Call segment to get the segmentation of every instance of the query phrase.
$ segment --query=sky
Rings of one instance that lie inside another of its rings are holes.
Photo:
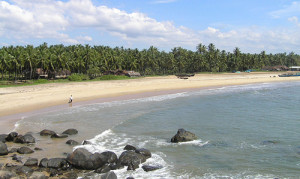
[[[263,51],[270,53],[285,53],[294,52],[300,55],[300,1],[294,0],[0,0],[0,46],[32,45],[37,46],[45,42],[51,45],[60,44],[69,45],[80,44],[101,45],[116,47],[147,49],[152,45],[162,51],[169,51],[173,48],[180,47],[194,51],[199,43],[208,46],[212,42],[218,49],[232,52],[235,47],[239,47],[243,53],[259,53]]]

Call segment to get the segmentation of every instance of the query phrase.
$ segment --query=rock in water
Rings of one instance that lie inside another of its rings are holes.
[[[151,171],[157,170],[163,168],[162,166],[157,166],[143,165],[142,167],[144,171],[148,172]]]
[[[69,140],[65,143],[69,145],[74,145],[72,146],[77,145],[79,144],[77,141],[73,140]]]
[[[78,134],[78,131],[75,129],[67,129],[67,130],[62,133],[62,134],[73,135]]]
[[[173,137],[172,136],[171,142],[174,143],[183,142],[192,141],[197,139],[197,136],[194,134],[190,132],[183,129],[178,129],[178,130],[177,134]]]
[[[40,134],[42,136],[51,136],[55,134],[56,134],[56,132],[49,130],[45,129],[41,131]]]
[[[124,150],[130,151],[129,150],[135,151],[136,149],[137,148],[131,145],[127,145],[124,147]]]
[[[8,153],[7,145],[5,143],[1,142],[0,143],[0,156],[3,155],[7,155]]]
[[[136,149],[135,152],[143,155],[147,158],[146,159],[150,158],[152,155],[151,153],[148,149],[142,148],[138,149]]]
[[[138,168],[139,168],[139,164],[144,163],[146,161],[146,157],[144,155],[136,153],[137,152],[131,151],[126,151],[122,153],[119,158],[118,163],[119,163],[124,166],[128,166],[127,170],[134,170]]]
[[[118,158],[116,154],[115,153],[110,151],[107,151],[102,153],[100,153],[108,158],[106,159],[109,164],[113,164],[117,162]]]
[[[65,134],[54,134],[50,136],[52,137],[50,138],[67,138],[69,136]]]
[[[15,143],[22,143],[20,144],[29,143],[35,143],[35,138],[30,134],[25,134],[27,135],[22,136],[24,135],[18,135],[14,140]]]
[[[5,140],[9,142],[14,140],[14,138],[18,136],[18,133],[16,132],[11,132],[11,134],[10,132],[6,138],[7,139]]]
[[[104,174],[101,176],[101,179],[117,179],[117,177],[115,173],[113,172],[109,172]]]
[[[105,164],[107,163],[107,157],[101,154],[97,153],[92,154],[90,152],[83,148],[77,148],[73,153],[68,155],[67,160],[67,161],[75,167],[81,169],[90,170],[94,170],[100,168]]]

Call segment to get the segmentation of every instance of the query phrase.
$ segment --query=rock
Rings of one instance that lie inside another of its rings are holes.
[[[41,160],[39,164],[39,167],[47,168],[48,167],[48,163],[49,159],[48,158],[45,158],[41,159]]]
[[[144,163],[146,161],[146,157],[141,154],[139,154],[133,151],[126,151],[124,152],[120,155],[118,162],[122,165],[127,166],[128,166],[127,170],[136,170],[134,169],[139,168],[139,164]]]
[[[20,144],[29,143],[35,143],[35,139],[31,134],[27,134],[23,136],[22,135],[18,135],[14,140],[15,143],[22,143]]]
[[[106,173],[110,171],[111,170],[109,166],[109,165],[106,164],[100,168],[96,169],[95,172],[96,173]]]
[[[16,170],[16,173],[19,175],[24,175],[28,176],[32,173],[33,173],[34,170],[26,166],[20,166],[22,167],[18,167]]]
[[[44,149],[38,148],[40,147],[35,147],[34,150],[37,151],[42,151]]]
[[[22,161],[22,157],[15,154],[12,156],[12,160],[14,160],[20,163],[24,163]]]
[[[25,166],[38,166],[38,159],[36,158],[31,158],[27,159],[27,160],[24,165]]]
[[[134,177],[128,177],[125,179],[134,179]]]
[[[0,173],[0,179],[9,179],[15,177],[16,177],[16,173],[14,173],[10,171],[1,170]]]
[[[67,161],[76,168],[90,170],[95,170],[102,167],[106,162],[107,158],[107,157],[101,154],[97,153],[92,154],[90,152],[83,148],[77,148],[73,153],[67,156]]]
[[[124,166],[119,163],[115,163],[117,164],[111,164],[110,167],[111,170],[116,170],[124,168]]]
[[[1,142],[0,143],[0,156],[7,155],[8,153],[7,145],[5,143]]]
[[[30,175],[29,179],[46,179],[50,178],[43,173],[44,172],[40,172],[34,171],[36,172],[33,172],[31,176]]]
[[[136,149],[136,147],[130,145],[126,145],[123,150],[124,150],[131,151],[129,150],[135,151]]]
[[[173,137],[172,136],[171,142],[174,143],[183,142],[192,141],[197,139],[197,136],[194,134],[190,132],[183,129],[178,129],[178,130],[177,134]]]
[[[67,129],[67,130],[62,133],[62,134],[73,135],[78,134],[78,131],[75,129]]]
[[[275,141],[267,140],[268,141],[264,141],[260,144],[264,145],[277,144],[279,142]]]
[[[57,133],[54,133],[56,132],[49,130],[45,129],[41,131],[40,134],[42,136],[51,136]]]
[[[8,135],[6,134],[1,134],[0,137],[0,142],[1,142],[5,143],[6,141],[6,139]]]
[[[77,141],[73,140],[69,140],[65,143],[69,145],[74,145],[72,146],[77,145],[79,144]]]
[[[143,170],[147,172],[152,171],[163,168],[162,166],[152,166],[148,165],[144,165],[142,166]]]
[[[67,169],[69,166],[66,159],[62,158],[52,158],[48,160],[47,166],[48,168],[63,169]]]
[[[115,173],[111,171],[107,173],[106,173],[101,176],[101,179],[117,179],[117,177]]]
[[[20,154],[29,154],[34,153],[34,151],[27,147],[22,147],[20,148],[16,151]]]
[[[51,135],[51,138],[66,138],[69,136],[65,134],[58,134],[54,133],[56,134]]]
[[[6,139],[6,141],[10,142],[15,140],[13,139],[18,136],[18,133],[16,132],[12,132],[10,133],[9,133]]]
[[[150,151],[147,149],[142,148],[140,149],[136,149],[135,152],[143,155],[147,158],[146,159],[150,158],[152,156]]]
[[[11,148],[9,151],[9,153],[16,153],[18,149],[16,148]]]
[[[111,164],[116,163],[118,159],[117,155],[113,152],[109,151],[105,151],[107,152],[100,153],[106,157],[106,162]]]
[[[82,143],[82,145],[87,145],[92,144],[90,141],[86,140],[85,139]]]

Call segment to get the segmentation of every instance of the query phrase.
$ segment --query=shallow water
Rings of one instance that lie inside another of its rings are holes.
[[[108,150],[121,154],[125,145],[128,144],[149,149],[152,153],[152,158],[147,160],[147,164],[164,166],[162,169],[152,172],[145,172],[141,169],[129,172],[125,169],[116,171],[118,177],[123,178],[130,176],[137,178],[276,178],[300,178],[300,150],[299,135],[300,121],[300,82],[285,82],[283,83],[270,83],[236,86],[208,89],[129,100],[118,101],[73,107],[66,110],[24,118],[17,123],[16,131],[23,133],[31,130],[38,139],[37,145],[44,147],[50,146],[51,150],[47,151],[47,157],[53,157],[72,150],[72,148],[61,144],[65,139],[54,140],[38,137],[37,133],[45,128],[61,132],[69,128],[77,128],[80,134],[70,137],[78,141],[89,139],[93,145],[85,145],[86,148],[93,152],[102,152]],[[196,134],[200,140],[179,144],[173,144],[168,141],[174,136],[179,128],[183,128]],[[54,146],[59,148],[53,151]],[[46,154],[41,152],[41,156]]]

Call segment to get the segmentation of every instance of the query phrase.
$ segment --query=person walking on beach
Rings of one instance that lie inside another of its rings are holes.
[[[69,99],[69,102],[67,102],[71,105],[69,106],[72,106],[72,100],[73,102],[72,94]]]

